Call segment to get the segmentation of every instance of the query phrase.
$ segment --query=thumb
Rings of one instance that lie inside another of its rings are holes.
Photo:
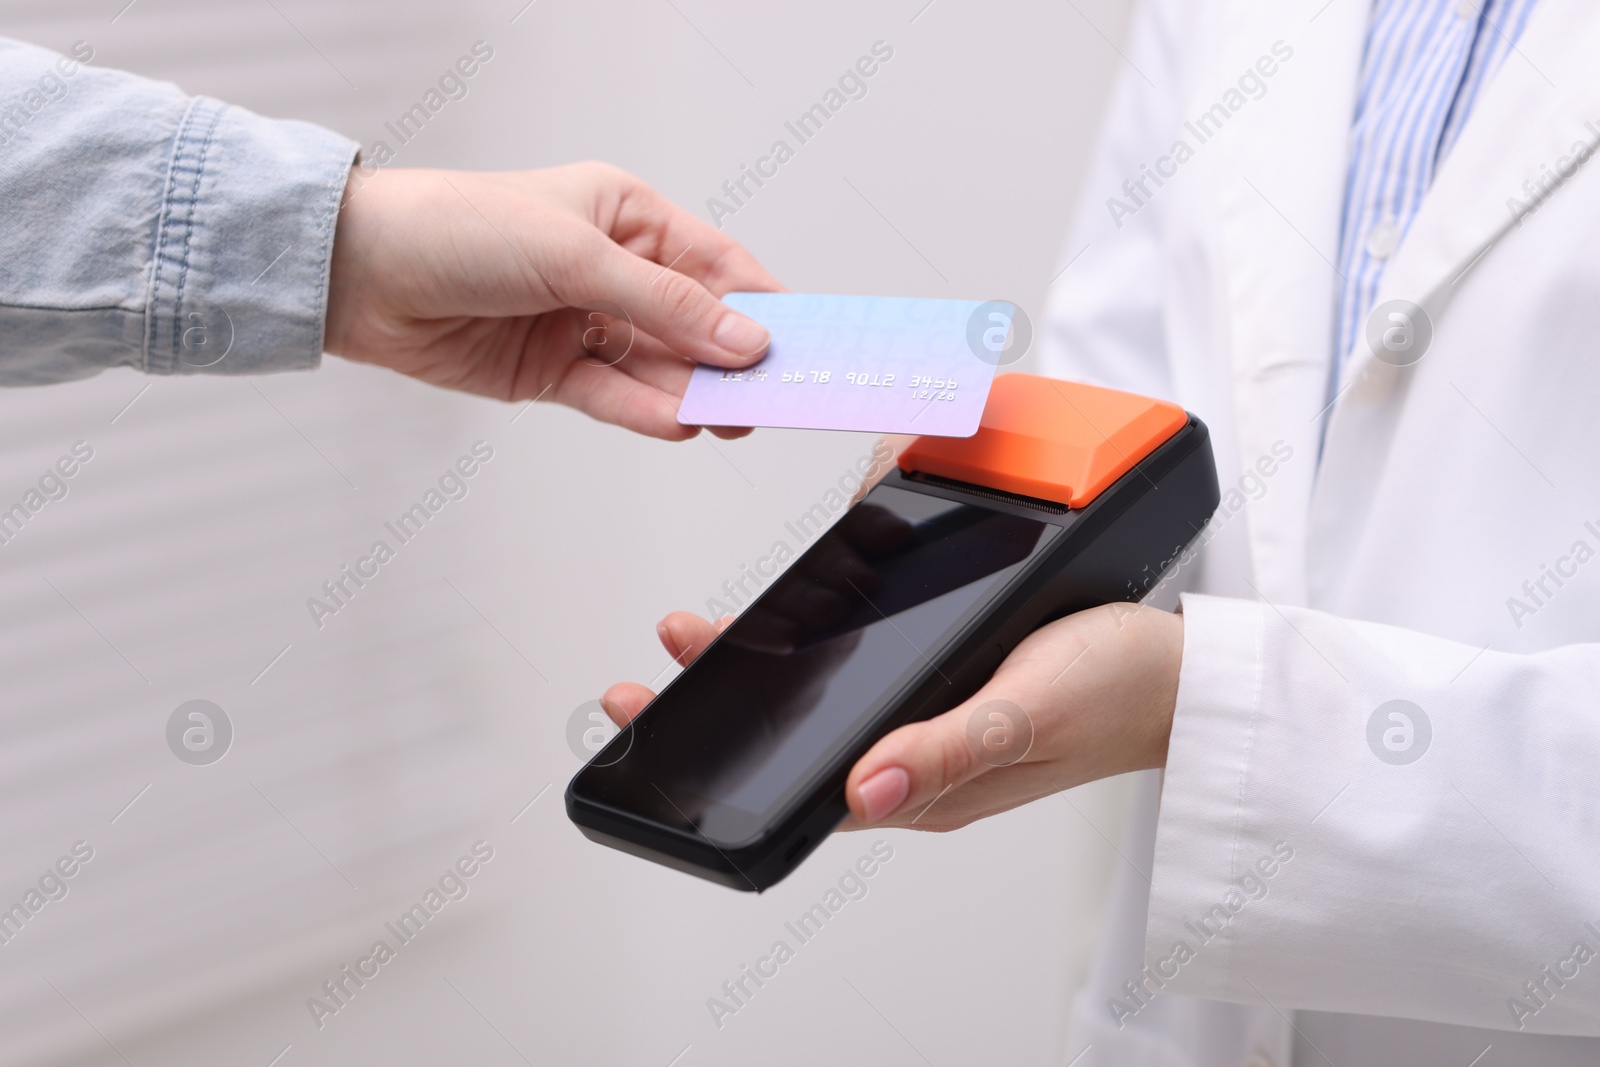
[[[944,793],[1012,760],[990,752],[1002,750],[1008,741],[994,732],[1012,724],[1009,745],[1017,748],[1025,731],[1031,744],[1031,727],[1008,723],[1004,714],[990,722],[1001,702],[972,699],[935,718],[902,726],[878,741],[854,766],[846,782],[846,799],[854,818],[867,825],[928,807]]]
[[[592,292],[572,294],[579,303],[585,299],[608,300],[620,305],[638,328],[662,341],[677,353],[700,362],[733,367],[746,366],[765,353],[771,337],[763,326],[728,307],[695,279],[631,253],[618,244],[605,239],[599,259],[586,274],[591,280]]]

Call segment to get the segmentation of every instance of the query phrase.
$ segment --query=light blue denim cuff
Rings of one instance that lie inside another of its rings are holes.
[[[316,368],[322,352],[332,247],[340,203],[357,146],[332,132],[307,123],[268,120],[203,96],[194,100],[178,127],[153,242],[143,369],[156,374],[203,372],[241,374]]]
[[[92,66],[93,50],[81,42],[66,56],[0,38],[0,385],[42,384],[86,377],[111,366],[129,366],[151,373],[253,373],[314,368],[322,351],[332,246],[341,198],[358,145],[315,124],[268,119],[212,99],[188,97],[172,85]]]

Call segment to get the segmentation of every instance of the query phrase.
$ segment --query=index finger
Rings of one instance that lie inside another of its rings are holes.
[[[719,297],[734,291],[782,292],[785,288],[737,241],[711,224],[690,213],[642,181],[634,181],[624,190],[612,228],[612,239],[635,254],[691,276]]]

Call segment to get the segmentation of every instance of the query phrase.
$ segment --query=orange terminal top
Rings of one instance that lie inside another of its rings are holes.
[[[899,468],[1067,505],[1074,510],[1085,506],[1188,423],[1188,414],[1178,405],[1125,392],[1016,372],[995,378],[977,433],[969,438],[924,436],[916,438],[899,456]]]

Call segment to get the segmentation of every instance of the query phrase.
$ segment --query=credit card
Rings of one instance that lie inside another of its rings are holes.
[[[998,364],[1004,360],[1014,305],[1000,302],[841,295],[741,292],[728,294],[723,302],[765,326],[772,333],[770,350],[760,362],[742,370],[696,366],[678,412],[678,422],[688,425],[779,427],[968,437],[976,433]]]

